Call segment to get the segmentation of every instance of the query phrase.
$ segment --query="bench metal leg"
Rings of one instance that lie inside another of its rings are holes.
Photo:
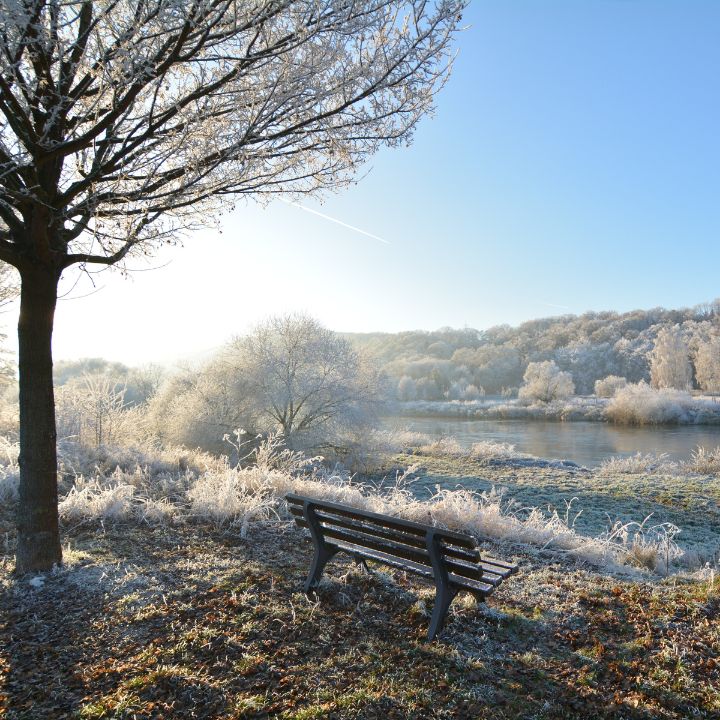
[[[305,594],[309,594],[312,589],[318,584],[322,576],[322,574],[327,563],[339,550],[331,546],[319,545],[315,545],[314,551],[314,555],[310,571],[304,587]]]
[[[433,640],[442,628],[449,608],[458,591],[453,588],[445,586],[437,588],[436,596],[428,632],[428,640]]]
[[[339,548],[330,544],[325,542],[322,527],[316,516],[312,503],[307,500],[303,503],[303,514],[308,524],[312,538],[314,547],[314,556],[310,571],[303,590],[307,594],[319,583],[324,569],[328,561],[338,552]]]
[[[433,575],[436,587],[436,597],[428,633],[428,640],[433,640],[443,627],[446,615],[452,601],[457,594],[458,590],[450,584],[448,574],[444,564],[442,555],[437,537],[433,530],[428,530],[426,537],[426,546],[430,556],[433,570]]]

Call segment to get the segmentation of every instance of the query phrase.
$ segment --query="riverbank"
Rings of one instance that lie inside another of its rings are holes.
[[[646,392],[621,403],[616,399],[593,396],[575,396],[571,398],[544,403],[530,403],[519,399],[492,397],[469,401],[417,401],[397,402],[389,408],[388,414],[420,417],[507,420],[576,421],[608,422],[620,425],[674,425],[720,425],[720,403],[717,397],[705,396],[693,396],[678,391],[658,392],[648,388]]]

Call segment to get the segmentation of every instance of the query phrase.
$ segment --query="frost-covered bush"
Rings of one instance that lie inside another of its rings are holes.
[[[553,360],[542,362],[533,362],[529,364],[523,377],[524,382],[519,391],[518,397],[523,400],[530,401],[537,401],[548,403],[555,400],[564,399],[574,394],[575,390],[571,374],[560,370]]]
[[[423,454],[440,456],[444,455],[453,456],[465,455],[466,451],[454,437],[441,437],[433,440],[428,443],[417,448],[418,452]]]
[[[625,387],[628,383],[626,378],[615,375],[610,375],[596,381],[594,387],[595,395],[599,397],[610,398],[614,396],[618,390]]]
[[[618,390],[607,406],[606,413],[607,417],[614,422],[625,424],[652,424],[688,422],[694,404],[692,398],[688,392],[668,388],[654,389],[644,382],[629,384],[625,387]]]
[[[145,408],[140,406],[129,407],[125,399],[126,389],[108,375],[96,374],[73,378],[55,390],[57,431],[59,440],[68,439],[89,447],[99,447],[103,445],[124,445],[143,442],[147,436]]]
[[[596,472],[600,475],[629,474],[633,475],[638,474],[651,474],[661,472],[670,472],[674,469],[674,465],[668,461],[667,453],[658,455],[654,453],[644,454],[639,452],[633,455],[625,457],[616,456],[604,459]]]
[[[80,477],[76,485],[71,488],[69,492],[59,503],[59,513],[60,519],[67,522],[82,520],[112,520],[117,521],[129,519],[133,512],[133,498],[135,490],[132,485],[118,484],[103,485],[99,478],[86,482]]]
[[[0,502],[13,502],[17,499],[19,484],[19,467],[18,463],[19,445],[0,435]]]
[[[166,379],[148,406],[148,421],[154,435],[165,445],[197,448],[216,453],[227,453],[232,448],[222,439],[239,427],[256,429],[256,415],[247,397],[246,388],[242,377],[233,371],[218,357],[199,367],[184,367]]]
[[[149,444],[143,445],[87,447],[75,442],[63,441],[58,446],[59,467],[61,475],[74,476],[82,475],[87,477],[96,474],[107,477],[119,470],[130,477],[140,471],[152,482],[163,476],[191,473],[196,476],[210,469],[221,467],[224,463],[223,459],[198,450],[189,450],[181,446],[158,447]]]
[[[684,471],[701,474],[716,475],[720,475],[720,446],[710,450],[706,449],[699,445],[695,450],[691,452],[691,456],[689,460],[684,462],[681,466]]]
[[[397,391],[397,396],[400,401],[411,401],[417,399],[417,388],[415,380],[408,375],[404,375],[398,382]]]
[[[195,482],[188,492],[192,515],[199,519],[211,521],[218,527],[230,524],[239,526],[243,535],[247,532],[248,524],[254,520],[267,519],[274,503],[273,494],[263,491],[262,487],[251,487],[252,472],[228,467],[221,473],[210,472],[203,475]]]
[[[468,401],[476,400],[480,398],[485,396],[485,390],[481,387],[479,387],[473,384],[468,384],[465,388],[462,394],[462,399]]]
[[[508,443],[500,443],[489,441],[482,441],[472,445],[469,452],[470,456],[478,460],[516,459],[528,456],[516,451],[515,445]]]

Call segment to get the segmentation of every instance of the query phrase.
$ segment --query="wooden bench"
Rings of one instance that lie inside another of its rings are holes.
[[[288,493],[286,497],[289,510],[298,525],[309,530],[314,546],[314,557],[304,589],[307,595],[318,584],[327,563],[337,552],[342,551],[351,555],[355,561],[363,564],[368,559],[435,580],[436,597],[427,638],[431,641],[442,628],[450,604],[459,591],[469,591],[481,603],[504,579],[518,570],[515,565],[481,556],[474,537],[424,524],[362,510],[345,505]]]

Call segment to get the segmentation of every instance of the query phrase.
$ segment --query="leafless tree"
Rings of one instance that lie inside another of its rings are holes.
[[[0,0],[0,259],[17,267],[22,278],[19,338],[21,473],[16,570],[46,569],[61,561],[57,514],[55,427],[52,379],[51,339],[59,278],[68,267],[88,264],[113,265],[162,241],[172,242],[178,231],[203,223],[237,194],[311,193],[347,182],[358,165],[380,146],[407,143],[419,118],[431,109],[433,96],[447,76],[453,32],[458,28],[463,0],[101,0]]]
[[[286,443],[292,448],[309,447],[321,450],[323,441],[330,443],[336,430],[361,425],[371,414],[379,389],[378,376],[371,364],[365,362],[347,340],[323,327],[313,318],[299,314],[272,318],[256,327],[250,334],[235,339],[225,353],[228,366],[243,379],[246,394],[263,428],[281,430]]]

